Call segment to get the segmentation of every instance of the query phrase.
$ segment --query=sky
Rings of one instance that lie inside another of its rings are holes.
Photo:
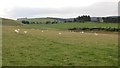
[[[82,15],[89,15],[93,17],[100,16],[114,16],[118,15],[118,4],[119,0],[0,0],[0,17],[6,18],[10,18],[14,19],[26,17],[30,18],[33,17],[54,17],[67,18],[71,18],[76,17]]]

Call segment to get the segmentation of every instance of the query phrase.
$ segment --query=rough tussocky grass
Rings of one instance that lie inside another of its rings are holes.
[[[69,27],[66,22],[66,24],[45,25],[28,25],[20,27],[12,26],[4,26],[3,29],[3,52],[3,66],[69,66],[67,65],[76,66],[114,66],[116,65],[117,67],[118,57],[118,35],[116,34],[107,34],[103,33],[97,35],[99,36],[95,36],[94,33],[90,33],[84,32],[86,33],[82,34],[78,32],[71,32],[67,31],[57,30],[55,29],[65,29]],[[18,34],[15,33],[14,30],[19,28],[22,31]],[[71,27],[78,26],[77,24],[70,24]],[[23,31],[26,30],[29,32],[26,34],[24,34]],[[40,32],[42,31],[41,28],[45,28],[44,32]],[[60,35],[57,33],[61,32],[62,34]],[[82,27],[85,25],[79,25]],[[91,25],[90,27],[92,27]],[[59,26],[56,26],[57,25]]]

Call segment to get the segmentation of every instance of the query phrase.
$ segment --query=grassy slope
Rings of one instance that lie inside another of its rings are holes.
[[[5,26],[14,26],[21,25],[21,23],[15,20],[2,18],[2,25]]]
[[[87,66],[85,65],[91,66],[89,65],[98,66],[108,66],[117,65],[117,61],[118,61],[117,57],[118,55],[117,48],[118,38],[117,34],[100,34],[97,36],[96,36],[92,33],[88,33],[82,34],[78,33],[74,33],[66,31],[46,30],[42,33],[41,30],[37,29],[32,29],[36,26],[34,25],[34,26],[30,25],[29,29],[28,29],[21,27],[3,27],[3,65],[10,65],[8,66],[17,65],[26,65],[24,66],[31,65],[36,66],[47,65],[72,65]],[[14,31],[14,29],[18,29],[19,28],[21,29],[21,33],[20,34],[16,34]],[[26,34],[24,34],[23,31],[26,30],[29,32]],[[61,34],[63,35],[58,35],[59,32],[63,33]],[[58,25],[62,25],[64,28],[64,25],[60,24]],[[41,27],[39,26],[41,25],[35,27],[37,27],[37,28]],[[46,26],[48,26],[47,24]],[[52,26],[53,28],[53,25]]]
[[[118,36],[117,34],[98,34],[98,36],[96,36],[92,33],[88,33],[82,34],[78,33],[74,33],[66,31],[58,31],[61,30],[65,30],[69,28],[78,27],[108,27],[108,26],[117,28],[117,24],[95,23],[65,23],[63,24],[52,24],[48,25],[44,24],[36,25],[27,25],[20,27],[7,26],[3,26],[3,65],[13,66],[16,65],[26,65],[24,66],[31,65],[35,66],[48,65],[77,65],[81,66],[89,65],[87,66],[94,65],[99,66],[104,65],[102,66],[107,65],[111,66],[113,65],[117,65],[117,58],[118,54],[117,50]],[[4,25],[19,25],[16,21],[7,19],[4,19],[3,22]],[[15,29],[19,29],[18,28],[21,30],[20,34],[16,34],[14,31]],[[48,29],[48,31],[46,30],[42,33],[41,30],[42,29]],[[29,32],[26,34],[24,34],[23,31],[26,30]],[[63,33],[61,34],[63,35],[58,35],[59,32]],[[60,29],[58,30],[56,32],[56,29]]]

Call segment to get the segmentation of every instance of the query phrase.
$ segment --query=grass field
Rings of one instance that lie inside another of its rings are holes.
[[[15,20],[2,18],[1,17],[2,21],[2,25],[5,26],[16,26],[21,25],[21,22]]]
[[[88,24],[82,23],[67,23],[63,24],[54,24],[48,25],[44,24],[38,25],[33,25],[15,26],[3,26],[3,37],[2,41],[3,45],[3,66],[21,66],[19,65],[26,66],[68,66],[68,65],[75,66],[117,66],[118,58],[118,37],[117,33],[115,34],[98,33],[97,37],[96,35],[95,37],[94,32],[92,33],[86,32],[83,34],[79,32],[70,32],[65,29],[67,29],[73,27],[115,27],[117,28],[117,24],[112,24],[100,23],[102,24],[96,23],[86,23]],[[20,33],[18,34],[13,31],[16,29],[20,29]],[[23,33],[23,31],[28,31],[27,35]],[[57,33],[62,33],[61,35]],[[45,32],[40,32],[43,31]]]
[[[79,28],[83,28],[87,27],[89,28],[93,28],[93,27],[95,28],[99,27],[97,28],[101,27],[104,28],[109,27],[114,28],[118,28],[118,24],[110,23],[99,23],[91,22],[83,23],[79,23],[75,22],[77,23],[66,23],[52,24],[34,24],[26,25],[25,28],[29,28],[32,29],[30,28],[39,29],[52,29],[63,30],[67,30],[69,28],[75,28],[73,27]]]

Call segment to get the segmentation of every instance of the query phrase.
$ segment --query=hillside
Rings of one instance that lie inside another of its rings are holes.
[[[56,19],[44,18],[31,18],[27,19],[19,19],[17,20],[21,22],[23,20],[31,22],[42,23],[44,23],[48,21],[53,22],[54,21],[58,21]]]
[[[15,20],[2,18],[2,25],[7,26],[14,26],[21,25],[20,22],[19,22]]]

